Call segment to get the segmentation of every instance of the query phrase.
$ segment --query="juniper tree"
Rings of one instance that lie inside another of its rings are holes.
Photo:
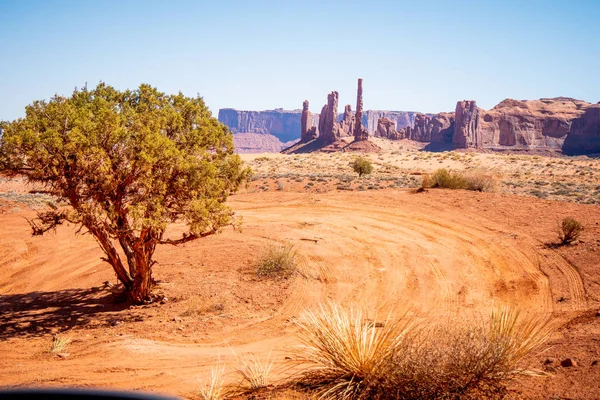
[[[0,141],[0,169],[10,174],[23,175],[31,182],[43,185],[47,193],[58,198],[57,206],[38,213],[38,217],[30,222],[34,235],[44,234],[67,221],[87,230],[97,241],[105,256],[103,260],[110,264],[123,285],[131,302],[138,303],[149,300],[152,281],[153,254],[158,244],[175,245],[211,235],[234,221],[233,211],[225,204],[227,198],[248,177],[249,171],[234,152],[231,132],[212,116],[201,97],[189,98],[181,94],[167,95],[144,83],[136,90],[119,91],[101,82],[95,89],[75,89],[71,97],[56,96],[48,101],[36,101],[26,108],[26,117],[2,125],[3,131]],[[168,237],[165,233],[168,223],[183,221],[187,229],[178,237]]]

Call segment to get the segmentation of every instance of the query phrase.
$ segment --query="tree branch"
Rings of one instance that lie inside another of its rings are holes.
[[[56,230],[56,226],[62,225],[63,222],[69,219],[65,211],[59,212],[55,210],[44,212],[38,212],[37,217],[40,221],[38,224],[35,220],[26,219],[32,229],[32,236],[40,236],[49,231],[50,230]]]
[[[190,234],[184,233],[181,238],[177,239],[164,239],[157,242],[160,244],[178,245],[184,243],[205,237],[215,234],[218,231],[214,228],[209,231],[199,234]]]

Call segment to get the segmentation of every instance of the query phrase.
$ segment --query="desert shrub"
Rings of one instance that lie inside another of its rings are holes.
[[[422,187],[426,188],[430,187],[435,188],[460,189],[478,191],[493,191],[496,185],[496,181],[493,175],[482,171],[452,172],[444,168],[436,170],[432,175],[424,175],[422,182]]]
[[[367,158],[361,157],[356,157],[351,164],[352,169],[361,177],[364,175],[368,175],[372,173],[373,167],[371,162]]]
[[[265,156],[260,156],[255,159],[255,161],[259,162],[270,161],[271,159],[269,157]]]
[[[256,272],[259,277],[268,277],[272,278],[281,277],[286,278],[291,276],[296,271],[298,260],[298,255],[296,250],[292,244],[288,243],[282,245],[270,245],[264,252],[257,262]]]
[[[307,314],[298,321],[300,339],[304,345],[298,350],[297,360],[306,364],[305,371],[296,380],[298,387],[315,392],[320,399],[446,399],[472,397],[492,397],[503,393],[505,385],[519,370],[516,365],[523,357],[547,338],[549,330],[545,321],[535,318],[522,322],[517,311],[506,309],[495,311],[486,319],[475,319],[462,323],[452,320],[441,323],[415,323],[415,318],[405,316],[398,319],[389,318],[383,323],[373,323],[357,310],[345,310],[338,306],[327,305]]]
[[[580,222],[575,219],[571,217],[566,217],[560,222],[558,230],[558,236],[561,244],[565,245],[573,242],[579,238],[584,228]]]

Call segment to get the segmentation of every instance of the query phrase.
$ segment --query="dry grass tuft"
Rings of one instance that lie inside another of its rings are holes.
[[[242,379],[242,382],[251,390],[256,390],[264,388],[270,385],[270,375],[273,365],[274,359],[272,359],[270,354],[265,361],[261,361],[257,356],[253,354],[238,356],[239,366],[236,371]]]
[[[298,255],[297,251],[293,245],[289,243],[282,245],[270,245],[257,262],[256,270],[257,276],[262,277],[276,278],[278,277],[287,278],[294,274],[297,268],[298,260]]]
[[[550,331],[545,320],[538,318],[521,321],[518,311],[506,308],[493,311],[488,318],[472,319],[462,323],[453,320],[415,324],[415,318],[405,316],[398,319],[388,318],[383,325],[370,323],[361,312],[334,305],[326,305],[315,311],[309,311],[298,322],[300,340],[304,343],[295,357],[307,368],[294,380],[298,387],[315,392],[320,399],[436,399],[440,398],[491,397],[502,395],[507,381],[515,374],[524,372],[516,365],[527,354],[546,340]]]
[[[60,335],[54,335],[53,340],[50,351],[52,353],[65,353],[72,340],[71,338],[67,338]]]
[[[225,397],[224,382],[224,368],[219,364],[211,369],[211,376],[208,382],[202,382],[198,391],[199,397],[204,400],[220,400]]]

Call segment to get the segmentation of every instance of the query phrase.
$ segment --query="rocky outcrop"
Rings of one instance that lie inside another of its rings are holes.
[[[339,120],[340,130],[340,136],[345,137],[349,136],[353,136],[354,132],[354,117],[352,113],[351,105],[347,104],[345,107],[344,112],[340,121]]]
[[[396,130],[396,125],[395,121],[393,121],[387,118],[383,117],[378,120],[377,129],[375,135],[376,136],[393,140],[397,140],[402,138]]]
[[[479,110],[475,101],[459,101],[456,106],[455,113],[455,119],[454,130],[452,138],[452,143],[459,148],[476,148],[480,147],[479,114]]]
[[[327,104],[322,108],[319,120],[319,138],[325,143],[332,143],[340,139],[340,132],[337,115],[339,93],[337,91],[333,91],[328,96]]]
[[[408,126],[399,132],[400,138],[405,138],[421,142],[442,143],[451,143],[454,131],[454,113],[440,113],[432,116],[424,114],[417,114],[415,117],[415,121],[413,127]]]
[[[300,138],[301,142],[307,142],[311,140],[316,139],[318,135],[316,128],[312,126],[313,123],[312,116],[309,110],[309,103],[307,99],[303,103],[303,108],[301,116],[301,127]]]
[[[367,110],[363,112],[362,121],[363,127],[366,128],[369,134],[374,134],[377,130],[377,125],[380,118],[386,118],[395,122],[397,131],[409,126],[413,126],[415,121],[416,115],[421,114],[417,112],[391,111],[381,110]],[[431,116],[432,114],[424,114]]]
[[[302,110],[285,110],[281,109],[262,111],[249,111],[237,110],[228,108],[219,110],[218,120],[229,128],[234,134],[241,133],[247,133],[270,134],[276,137],[283,142],[287,142],[292,140],[296,140],[300,137],[301,127],[301,118]],[[315,116],[311,116],[313,125],[315,125]]]
[[[418,141],[436,143],[450,143],[459,148],[475,148],[497,150],[540,150],[563,151],[568,154],[600,153],[600,107],[583,101],[564,97],[522,101],[511,99],[504,100],[490,110],[478,108],[475,101],[461,101],[457,103],[455,114],[441,113],[429,118],[416,116],[414,126],[402,132],[404,137]]]
[[[362,84],[363,80],[360,78],[358,79],[357,94],[357,101],[355,118],[354,131],[354,137],[355,141],[368,140],[368,131],[364,128],[362,124],[363,106],[363,89]]]
[[[570,131],[563,145],[563,151],[567,154],[583,154],[600,153],[600,103],[589,106],[580,117],[576,118],[572,121]]]
[[[570,98],[559,97],[525,101],[506,99],[490,110],[480,110],[480,117],[479,136],[481,141],[479,147],[486,149],[502,150],[506,149],[521,150],[560,150],[564,147],[585,147],[586,152],[592,151],[595,146],[591,141],[588,145],[576,139],[581,132],[577,127],[582,117],[589,123],[589,127],[593,130],[593,118],[583,117],[587,110],[591,107],[590,103]],[[568,138],[573,135],[573,139]]]

